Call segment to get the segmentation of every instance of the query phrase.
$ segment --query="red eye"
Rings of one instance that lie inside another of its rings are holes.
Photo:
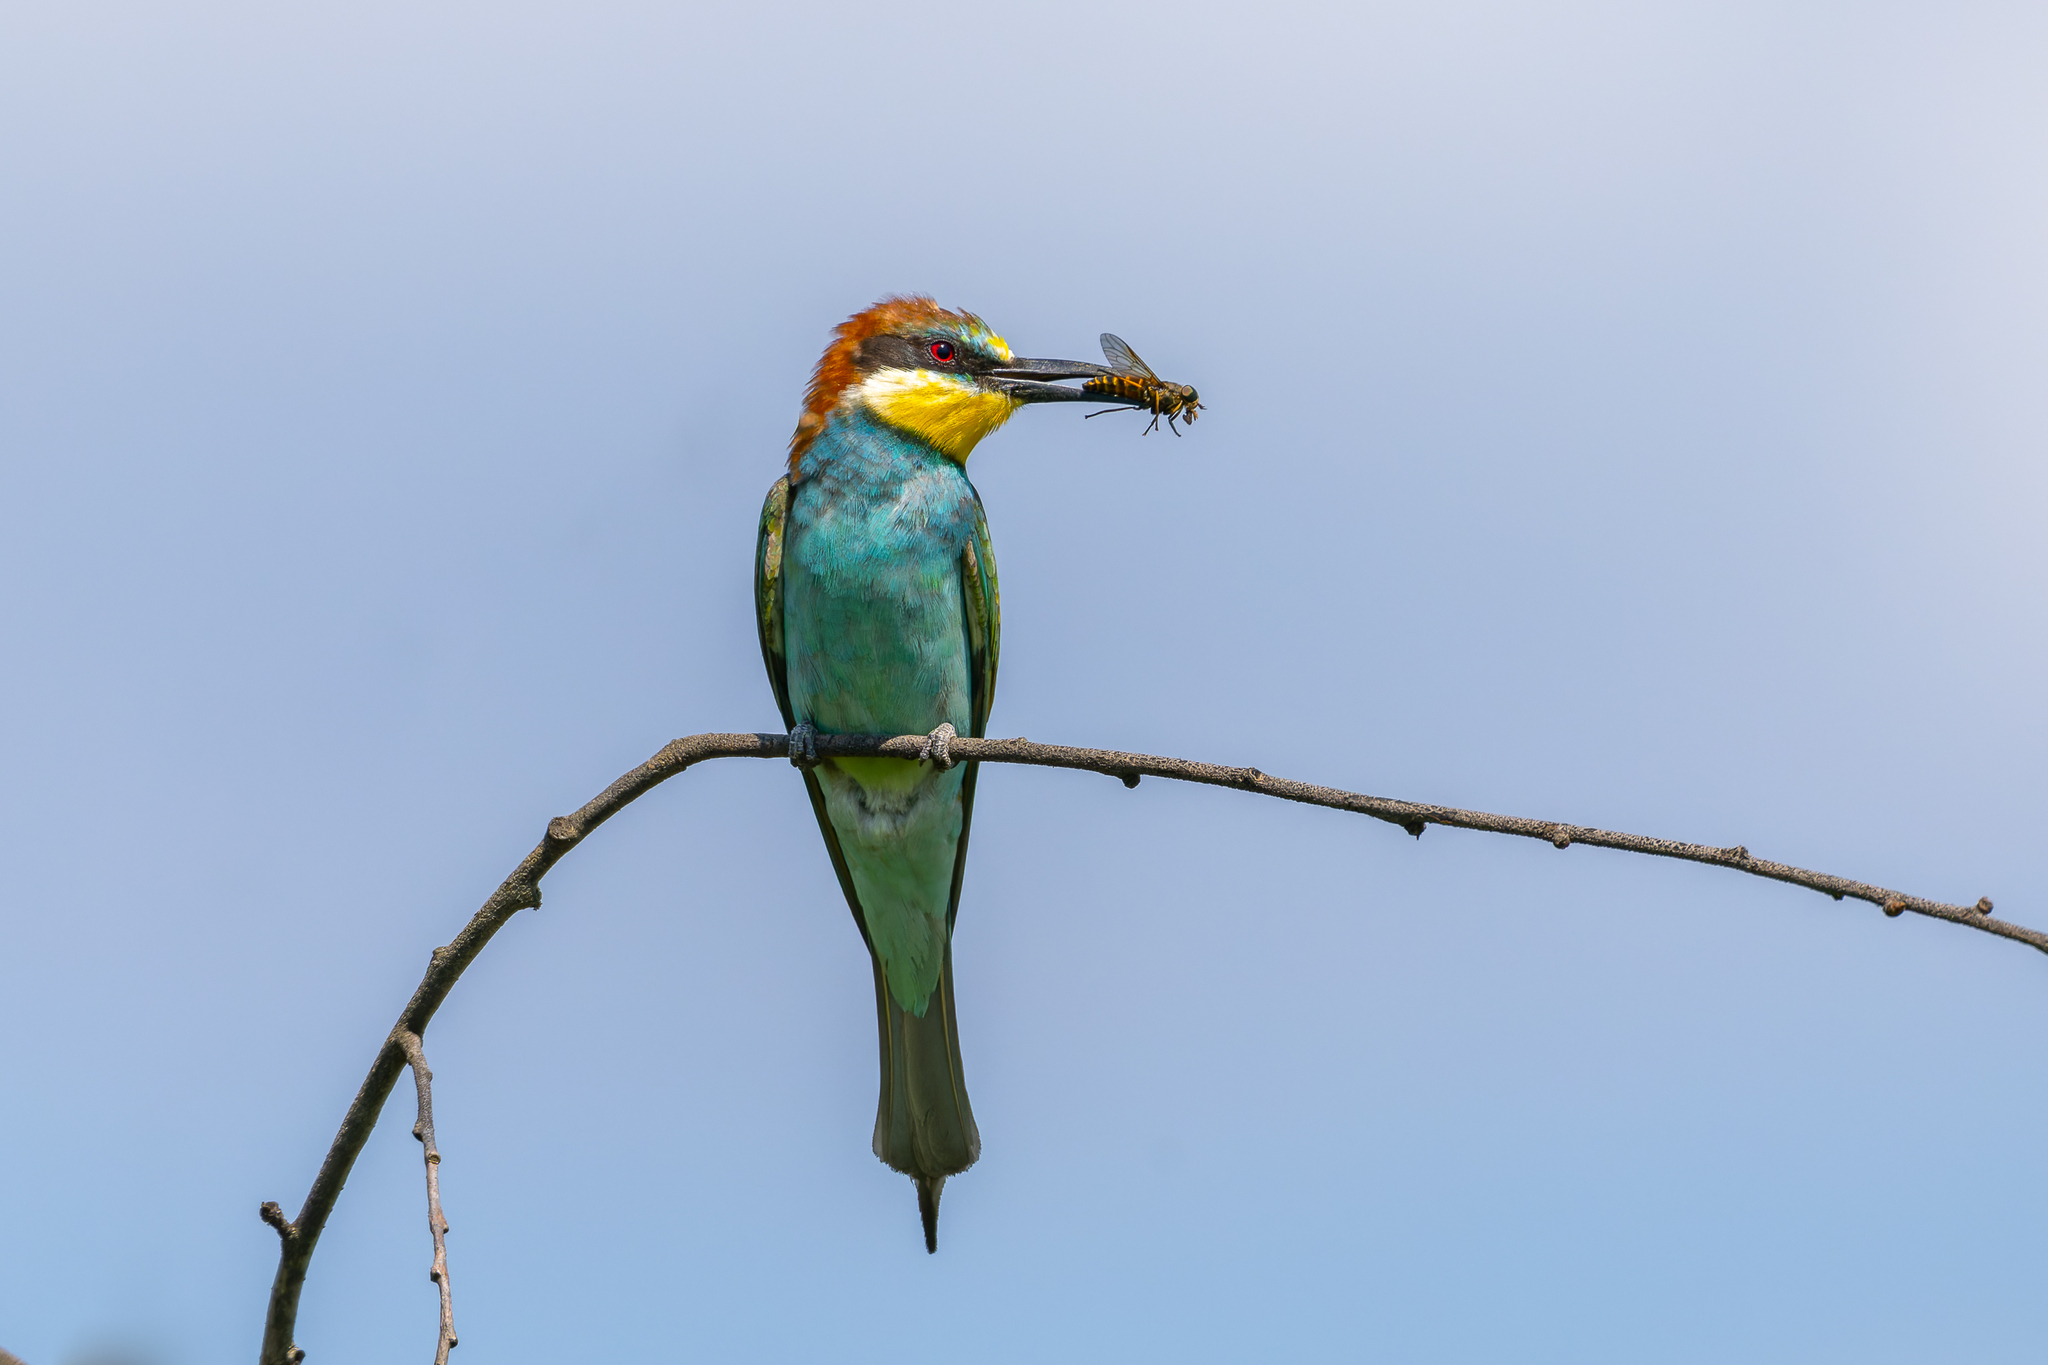
[[[939,363],[950,363],[955,359],[956,351],[952,343],[945,341],[935,341],[930,343],[927,349],[932,358]]]

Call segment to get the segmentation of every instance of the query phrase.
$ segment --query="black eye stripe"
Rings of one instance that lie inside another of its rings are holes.
[[[925,333],[921,335],[884,335],[867,338],[861,342],[855,353],[855,364],[860,373],[870,373],[882,369],[939,369],[951,373],[978,375],[1001,364],[995,357],[951,337]],[[942,361],[933,355],[931,347],[940,342],[952,348],[950,359]]]

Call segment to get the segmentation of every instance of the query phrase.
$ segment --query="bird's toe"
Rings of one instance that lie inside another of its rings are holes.
[[[806,722],[797,725],[789,732],[788,749],[789,759],[793,766],[803,770],[817,764],[816,736],[817,732],[814,726]]]
[[[950,742],[958,737],[956,729],[948,722],[943,722],[926,736],[925,743],[919,755],[919,761],[931,761],[938,770],[951,768],[953,761],[950,752]]]

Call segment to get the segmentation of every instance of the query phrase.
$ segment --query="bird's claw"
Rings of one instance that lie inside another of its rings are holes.
[[[959,738],[956,729],[948,722],[943,722],[926,736],[925,743],[918,757],[919,761],[931,761],[936,768],[942,771],[950,768],[953,764],[949,746],[952,740]]]
[[[792,765],[800,769],[808,769],[818,762],[816,743],[817,729],[806,721],[790,729],[788,740],[788,756]]]

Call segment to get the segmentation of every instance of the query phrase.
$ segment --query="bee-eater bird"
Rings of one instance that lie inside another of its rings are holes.
[[[936,1251],[937,1213],[944,1180],[976,1161],[981,1144],[964,1085],[955,1016],[950,938],[962,887],[977,765],[952,763],[950,739],[984,735],[996,681],[1000,633],[997,576],[984,509],[964,467],[975,445],[1026,403],[1103,399],[1051,381],[1108,374],[1100,364],[1021,359],[977,317],[915,297],[887,299],[841,324],[817,366],[789,451],[789,472],[770,490],[760,523],[756,563],[757,619],[765,663],[835,873],[873,960],[882,1081],[872,1144],[877,1157],[915,1182],[927,1251]],[[816,758],[819,734],[927,734],[922,758]]]

